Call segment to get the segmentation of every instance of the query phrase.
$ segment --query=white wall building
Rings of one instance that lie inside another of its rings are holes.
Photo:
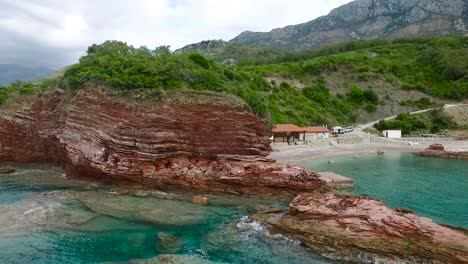
[[[307,127],[303,129],[305,130],[303,135],[302,140],[307,142],[316,140],[321,139],[328,139],[330,136],[330,130],[329,130],[325,127],[321,126],[318,126],[314,127]]]
[[[401,138],[402,136],[402,134],[401,130],[383,130],[383,136],[387,138]]]

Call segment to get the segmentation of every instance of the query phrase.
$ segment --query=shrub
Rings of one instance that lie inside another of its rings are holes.
[[[350,99],[352,101],[356,103],[361,104],[364,100],[365,99],[364,95],[364,91],[356,85],[352,85],[354,86],[351,86],[349,93],[348,91],[348,96]]]
[[[326,85],[324,78],[320,78],[317,85],[315,86],[310,87],[305,87],[302,91],[304,95],[305,96],[310,99],[323,105],[324,104],[328,103],[330,100],[330,93]]]
[[[371,103],[368,103],[366,107],[366,111],[369,113],[371,113],[376,112],[377,108],[375,104]]]
[[[368,89],[363,92],[363,95],[366,101],[375,105],[376,104],[378,104],[379,99],[377,94],[372,90]]]
[[[202,67],[206,69],[209,69],[210,67],[210,62],[203,57],[202,55],[196,53],[189,55],[189,59],[191,60]]]

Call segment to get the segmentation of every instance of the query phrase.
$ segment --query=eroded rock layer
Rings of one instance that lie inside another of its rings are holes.
[[[103,89],[88,88],[81,91],[71,99],[66,100],[61,92],[40,95],[31,105],[11,114],[0,117],[0,161],[35,162],[56,162],[64,165],[69,176],[77,178],[87,177],[138,182],[152,187],[165,188],[171,187],[243,194],[254,194],[259,195],[287,193],[320,189],[323,184],[316,174],[294,166],[279,165],[266,158],[270,151],[267,127],[267,123],[245,110],[231,99],[214,94],[184,93],[153,100],[127,101],[123,98],[108,96]]]
[[[411,211],[404,209],[390,209],[381,201],[369,198],[339,194],[330,192],[325,194],[304,194],[296,197],[290,205],[289,211],[285,212],[272,209],[261,211],[252,217],[266,224],[274,231],[288,234],[301,241],[308,247],[328,257],[352,261],[370,263],[468,263],[468,236],[462,231],[439,225],[426,218],[416,216]]]

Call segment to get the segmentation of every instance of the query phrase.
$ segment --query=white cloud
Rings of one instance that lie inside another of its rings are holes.
[[[232,39],[244,30],[257,31],[268,31],[275,28],[309,21],[321,15],[325,15],[334,8],[351,1],[349,0],[184,0],[103,0],[99,1],[87,0],[64,1],[60,0],[0,0],[0,37],[24,42],[19,43],[23,50],[30,45],[32,50],[50,49],[43,54],[50,54],[55,50],[57,54],[52,62],[46,58],[33,60],[39,63],[48,63],[52,65],[63,65],[75,62],[79,53],[83,53],[90,44],[102,42],[109,39],[121,40],[137,46],[144,45],[151,47],[162,45],[171,45],[174,49],[188,44],[208,39]],[[14,45],[0,45],[0,62],[15,59],[12,55],[15,51]],[[24,58],[18,61],[28,60]],[[30,56],[30,52],[25,52]]]

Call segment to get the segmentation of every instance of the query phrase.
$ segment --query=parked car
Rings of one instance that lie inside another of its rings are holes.
[[[332,127],[332,131],[331,129],[332,134],[343,134],[344,132],[344,128],[337,126],[336,127]]]
[[[344,128],[344,132],[347,133],[353,132],[354,128],[352,126]]]

